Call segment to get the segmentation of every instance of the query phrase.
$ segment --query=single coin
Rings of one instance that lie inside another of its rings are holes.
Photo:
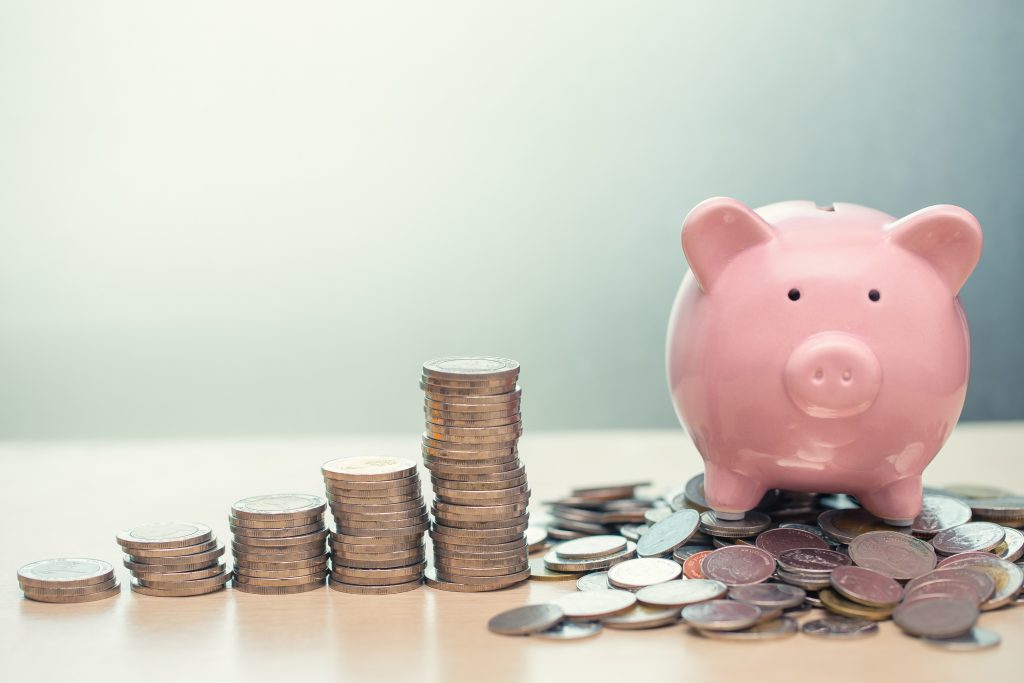
[[[453,356],[434,359],[425,362],[422,369],[424,376],[441,379],[479,379],[502,380],[518,377],[520,367],[518,362],[506,358],[486,356]]]
[[[788,572],[780,568],[776,571],[776,576],[781,582],[801,588],[807,591],[819,591],[830,586],[828,574],[800,574]]]
[[[991,630],[978,627],[974,627],[964,634],[950,638],[922,638],[923,642],[943,649],[955,651],[974,651],[993,648],[999,645],[1001,641],[999,634]]]
[[[709,510],[700,514],[699,519],[700,530],[704,533],[718,537],[726,538],[749,537],[754,536],[768,529],[771,524],[771,518],[764,513],[754,510],[748,511],[742,520],[725,520],[718,518],[714,511]]]
[[[566,619],[575,620],[593,620],[625,612],[632,608],[636,601],[635,595],[627,591],[611,589],[604,591],[590,591],[569,593],[561,596],[553,602],[563,610]]]
[[[871,569],[857,566],[843,566],[835,568],[829,575],[831,586],[845,598],[869,607],[884,608],[892,608],[900,601],[903,589],[901,585],[891,577]]]
[[[46,597],[74,596],[106,591],[114,587],[117,582],[116,578],[113,577],[101,583],[81,586],[61,587],[49,587],[43,588],[26,586],[22,588],[25,593],[33,597],[39,596]]]
[[[428,586],[440,590],[452,592],[488,592],[512,587],[530,578],[529,570],[505,576],[488,578],[465,579],[457,581],[447,579],[433,567],[428,567],[424,572],[424,579]]]
[[[240,584],[232,582],[234,590],[240,592],[261,595],[287,595],[308,592],[319,589],[324,587],[325,583],[322,579],[308,584],[289,586],[260,586],[248,584]]]
[[[269,520],[253,519],[242,519],[230,514],[228,520],[232,530],[241,527],[248,529],[260,529],[264,530],[281,529],[289,529],[303,526],[307,526],[318,523],[323,523],[323,518],[322,514],[316,514],[310,516],[299,518],[273,519]]]
[[[956,497],[972,501],[977,499],[996,498],[1012,495],[1011,492],[1001,488],[984,485],[968,484],[956,484],[943,487],[945,492]]]
[[[775,571],[775,558],[765,551],[755,547],[745,546],[732,546],[713,551],[701,560],[701,572],[705,578],[719,581],[728,586],[733,586],[760,583],[770,578]]]
[[[1024,496],[1014,495],[978,498],[968,501],[974,515],[979,518],[987,520],[1008,523],[1012,521],[1017,522],[1024,520]]]
[[[783,616],[758,623],[751,627],[739,630],[697,630],[700,635],[711,638],[729,640],[765,640],[785,638],[796,634],[799,629],[798,621],[790,616]]]
[[[129,549],[130,554],[136,558],[147,558],[182,557],[199,554],[215,549],[219,542],[214,538],[202,543],[192,546],[173,548],[152,548],[138,547]]]
[[[277,570],[307,568],[315,566],[327,561],[328,554],[322,554],[318,556],[298,560],[286,561],[275,561],[274,559],[262,560],[250,560],[236,557],[234,561],[234,566],[236,569],[241,567],[245,568],[263,570]]]
[[[893,614],[894,622],[904,631],[913,636],[936,638],[949,638],[961,636],[969,632],[977,620],[979,613],[977,606],[973,601],[938,597],[937,598],[921,599],[901,604]]]
[[[990,551],[1001,559],[1014,562],[1020,559],[1024,553],[1024,533],[1015,528],[1003,526],[1005,535],[1003,542]]]
[[[627,560],[612,566],[608,571],[608,580],[611,585],[628,590],[638,590],[644,587],[677,579],[681,573],[681,566],[673,560],[649,557]]]
[[[330,460],[322,465],[322,471],[325,479],[365,481],[385,481],[406,478],[417,472],[417,466],[415,461],[407,459],[387,456],[353,456]]]
[[[927,494],[922,497],[922,506],[920,514],[913,520],[912,528],[913,534],[929,537],[939,532],[970,522],[972,514],[971,507],[959,499],[948,496]]]
[[[621,536],[605,535],[598,535],[567,541],[555,547],[555,551],[560,558],[569,559],[590,559],[608,556],[624,550],[627,544],[627,540]]]
[[[728,594],[731,599],[756,605],[766,609],[789,609],[802,605],[807,594],[803,589],[785,584],[773,583],[754,584],[740,585],[729,587]]]
[[[702,569],[702,565],[704,558],[711,554],[714,550],[710,549],[708,550],[696,552],[686,558],[683,564],[683,573],[686,578],[691,579],[705,579]]]
[[[543,548],[547,542],[548,536],[547,530],[541,527],[531,526],[526,529],[525,535],[526,541],[530,551],[538,550]]]
[[[989,522],[970,522],[939,532],[931,539],[931,543],[938,552],[949,555],[972,551],[983,552],[992,550],[1000,544],[1005,538],[1005,528],[999,525]]]
[[[558,640],[577,640],[592,637],[597,635],[602,631],[602,626],[600,622],[580,622],[564,621],[547,630],[531,634],[531,637]]]
[[[327,563],[311,567],[295,569],[277,570],[267,570],[253,569],[238,567],[233,568],[235,575],[239,576],[252,578],[275,579],[297,578],[301,576],[311,576],[324,573],[328,570]]]
[[[238,501],[232,506],[232,514],[238,518],[262,520],[307,518],[321,513],[326,508],[326,501],[318,496],[306,494],[270,494],[249,497]]]
[[[893,531],[910,534],[911,527],[897,527],[891,526],[864,510],[859,508],[827,510],[817,518],[818,525],[827,536],[839,543],[848,544],[858,535],[871,531]]]
[[[212,549],[199,553],[181,556],[139,557],[132,555],[126,555],[127,561],[137,564],[142,564],[151,567],[161,566],[166,567],[179,567],[183,569],[198,569],[224,554],[225,548],[222,544]]]
[[[951,579],[968,582],[972,585],[974,592],[973,597],[979,605],[989,600],[994,594],[996,587],[996,582],[989,574],[979,568],[967,566],[949,566],[939,568],[908,582],[902,589],[904,594],[914,590],[919,586],[923,584]]]
[[[685,543],[693,536],[697,529],[700,517],[696,511],[688,509],[684,509],[675,512],[670,516],[655,524],[651,525],[636,544],[637,554],[643,557],[656,557],[670,553]]]
[[[802,573],[821,573],[826,574],[838,567],[852,564],[851,558],[847,555],[836,551],[816,549],[795,549],[781,553],[777,559],[780,569],[791,572]]]
[[[547,603],[545,604],[527,605],[505,611],[491,618],[488,623],[488,629],[492,632],[504,635],[525,635],[549,629],[564,619],[564,612],[558,605]]]
[[[849,556],[859,566],[874,570],[898,580],[908,580],[929,572],[935,567],[936,561],[935,550],[931,545],[915,537],[900,533],[887,531],[875,531],[859,535],[849,544]]]
[[[557,552],[557,547],[549,551],[543,558],[546,567],[552,571],[575,572],[585,572],[610,568],[614,565],[631,558],[636,554],[637,544],[627,541],[626,549],[605,557],[589,559],[569,560],[561,558]]]
[[[232,578],[229,573],[225,572],[224,573],[201,579],[182,581],[175,580],[167,581],[146,579],[137,577],[133,578],[133,582],[140,586],[164,590],[177,590],[182,588],[196,591],[206,588],[213,589],[224,585]]]
[[[599,571],[586,574],[578,578],[576,583],[577,590],[582,591],[608,590],[613,588],[608,579],[608,571]],[[531,570],[534,562],[531,559]]]
[[[715,549],[714,546],[702,545],[685,545],[673,551],[673,559],[682,564],[690,557],[695,554],[701,552],[709,552]]]
[[[724,597],[728,587],[719,581],[700,579],[684,580],[680,579],[643,587],[637,593],[637,599],[640,603],[657,607],[681,607]]]
[[[133,571],[133,575],[141,581],[146,580],[172,582],[180,582],[208,578],[225,573],[227,567],[223,562],[217,561],[211,566],[203,569],[188,571],[154,572],[140,571]]]
[[[818,596],[823,606],[831,612],[844,616],[854,618],[862,618],[877,621],[888,619],[892,612],[892,608],[880,608],[870,607],[847,599],[840,594],[830,589],[819,590]]]
[[[117,542],[127,551],[131,554],[136,554],[134,550],[147,549],[162,549],[179,548],[199,545],[211,540],[213,535],[210,526],[192,522],[158,522],[140,526],[119,532],[116,537]]]
[[[221,563],[219,557],[224,554],[221,548],[221,554],[210,556],[206,554],[199,556],[205,558],[200,561],[192,563],[168,565],[164,564],[156,564],[140,563],[132,561],[128,554],[123,556],[123,566],[138,575],[144,573],[158,573],[187,572],[203,570],[213,567]]]
[[[327,574],[325,570],[313,574],[301,576],[282,578],[275,578],[255,577],[235,572],[232,578],[233,582],[236,587],[240,585],[274,587],[305,585],[309,583],[322,583]]]
[[[610,628],[634,630],[657,628],[677,623],[681,618],[679,608],[660,608],[640,604],[636,604],[632,609],[619,615],[603,618],[600,623]]]
[[[948,568],[967,568],[983,572],[993,579],[995,586],[992,596],[980,605],[982,611],[988,611],[1009,604],[1021,591],[1024,580],[1024,570],[1019,566],[990,555],[978,554],[965,556],[954,562],[944,565],[943,569]]]
[[[56,558],[37,561],[22,566],[17,573],[20,587],[37,587],[41,588],[85,586],[103,583],[114,576],[113,567],[105,561],[88,558]]]
[[[231,578],[229,573],[225,582],[212,586],[203,585],[196,587],[191,587],[184,583],[180,587],[168,588],[156,588],[144,585],[135,578],[131,579],[130,587],[132,592],[155,597],[191,597],[213,593],[224,589],[227,580]]]
[[[612,501],[635,497],[636,489],[651,485],[649,481],[643,482],[632,482],[620,484],[610,484],[572,489],[570,496],[592,501]]]
[[[92,592],[79,595],[48,595],[44,593],[36,594],[31,593],[32,588],[25,590],[25,598],[38,602],[58,603],[62,604],[79,603],[97,601],[120,595],[120,585],[117,581],[112,587],[102,591]]]
[[[333,579],[329,579],[328,586],[332,589],[336,591],[349,594],[368,595],[387,595],[401,593],[411,591],[416,589],[423,585],[423,579],[418,579],[408,582],[396,584],[375,586],[367,586],[343,583]]]
[[[806,548],[814,548],[826,550],[830,549],[828,543],[819,535],[799,529],[789,528],[768,529],[756,537],[755,546],[775,557],[787,550]]]
[[[231,530],[234,535],[239,536],[265,539],[276,538],[283,538],[302,535],[317,532],[325,529],[324,521],[321,519],[316,522],[311,524],[295,527],[264,529],[241,527],[232,527]]]
[[[839,616],[829,616],[804,623],[801,630],[804,634],[817,637],[840,639],[853,639],[878,634],[878,624],[869,620],[857,618],[850,618]]]
[[[453,492],[465,492],[470,493],[484,491],[501,491],[507,495],[511,492],[527,484],[527,477],[523,476],[513,479],[502,479],[491,481],[487,480],[453,481],[431,475],[431,482],[436,494],[439,490]]]
[[[956,578],[942,579],[940,578],[918,584],[905,590],[902,599],[904,603],[919,599],[940,597],[954,599],[968,600],[979,606],[982,601],[978,601],[976,588],[972,582],[964,579]]]
[[[757,624],[763,614],[761,608],[751,604],[728,600],[713,600],[694,604],[687,605],[682,611],[682,618],[690,625],[701,630],[738,630],[748,628]]]

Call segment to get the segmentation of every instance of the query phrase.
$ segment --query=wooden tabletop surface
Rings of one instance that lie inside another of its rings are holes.
[[[1024,607],[982,614],[980,625],[998,631],[1004,640],[998,649],[973,653],[946,653],[903,635],[888,621],[876,637],[847,642],[823,641],[799,634],[786,640],[744,643],[705,640],[678,626],[646,631],[605,631],[595,638],[570,643],[493,635],[486,630],[487,619],[504,609],[547,600],[575,588],[572,582],[530,583],[495,593],[455,594],[425,588],[393,596],[354,596],[325,589],[301,595],[265,597],[225,591],[206,596],[176,599],[140,596],[125,589],[119,597],[90,604],[54,605],[24,600],[14,574],[22,564],[49,557],[82,556],[104,559],[120,567],[120,554],[113,535],[122,528],[156,520],[183,519],[210,523],[221,539],[229,540],[227,514],[234,500],[266,492],[321,492],[319,465],[332,457],[360,454],[419,455],[416,436],[209,442],[0,443],[0,510],[4,524],[0,566],[7,575],[0,588],[0,681],[152,681],[215,680],[474,681],[721,681],[796,681],[814,677],[824,681],[1010,680],[1020,675],[1024,637]],[[520,442],[535,502],[565,494],[570,487],[649,479],[658,493],[701,471],[700,459],[682,431],[657,432],[586,432],[527,434]],[[926,474],[926,484],[982,483],[1023,491],[1024,423],[961,424]]]

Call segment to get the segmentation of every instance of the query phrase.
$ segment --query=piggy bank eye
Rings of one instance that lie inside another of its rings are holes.
[[[879,301],[880,297],[880,292],[876,289],[871,289],[868,294],[869,299],[874,302]]]
[[[799,290],[795,288],[789,290],[788,297],[791,301],[798,301],[801,295]]]

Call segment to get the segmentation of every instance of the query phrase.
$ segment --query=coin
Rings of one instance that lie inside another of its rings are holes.
[[[322,523],[323,517],[319,513],[312,516],[297,518],[276,519],[268,520],[246,519],[238,518],[233,515],[229,516],[229,523],[232,529],[239,528],[266,530],[272,530],[289,529],[294,527],[305,526],[318,523]]]
[[[510,359],[490,356],[453,356],[429,360],[423,364],[423,376],[444,379],[463,379],[467,378],[495,380],[503,380],[517,377],[521,366],[515,361]]]
[[[412,591],[424,584],[422,579],[418,579],[408,582],[396,584],[377,586],[369,586],[349,584],[330,578],[327,585],[332,589],[339,592],[351,594],[368,595],[388,595]]]
[[[800,628],[795,618],[788,616],[784,616],[759,623],[749,628],[738,630],[705,630],[697,629],[698,633],[705,637],[728,640],[760,640],[777,639],[795,635]]]
[[[675,512],[663,520],[650,526],[649,530],[643,535],[637,543],[637,553],[642,557],[654,557],[670,553],[690,539],[697,530],[699,519],[699,514],[695,510],[683,509]]]
[[[301,576],[278,578],[256,577],[236,572],[233,577],[233,581],[235,586],[243,584],[250,586],[279,587],[305,585],[311,583],[322,583],[327,574],[326,569],[312,574]]]
[[[892,613],[892,607],[883,608],[869,607],[865,605],[848,600],[838,593],[829,589],[819,591],[818,596],[824,607],[830,611],[843,616],[879,621],[887,619]]]
[[[803,548],[816,548],[826,550],[830,549],[828,543],[818,535],[803,530],[790,528],[778,528],[765,531],[757,535],[755,546],[775,557],[787,550]]]
[[[968,566],[958,567],[950,567],[946,566],[933,571],[912,580],[903,587],[903,593],[912,591],[922,584],[949,579],[954,579],[970,583],[973,588],[973,597],[979,605],[989,600],[994,594],[996,587],[996,583],[994,579],[982,570]]]
[[[730,587],[740,585],[760,583],[771,577],[775,570],[775,559],[768,553],[756,547],[742,546],[733,546],[713,551],[701,560],[701,571],[705,578],[719,581]]]
[[[974,516],[980,519],[1003,523],[1013,523],[1018,527],[1024,520],[1024,496],[1005,495],[996,497],[987,497],[970,500],[970,506]]]
[[[967,568],[983,572],[993,579],[995,586],[994,592],[990,598],[981,604],[981,610],[986,611],[1007,605],[1019,594],[1024,583],[1024,571],[1017,565],[995,557],[979,554],[977,555],[968,555],[947,564],[942,568]]]
[[[351,456],[328,461],[322,465],[323,476],[328,480],[383,481],[402,479],[410,476],[416,473],[417,467],[414,461],[406,459],[387,456]]]
[[[932,638],[928,637],[922,638],[923,642],[943,649],[957,651],[974,651],[996,647],[1002,642],[999,634],[991,630],[978,627],[974,627],[967,632],[961,635],[948,638]]]
[[[554,604],[538,604],[534,605],[527,605],[505,611],[491,618],[488,623],[488,629],[492,632],[504,635],[525,635],[550,628],[562,621],[564,614],[561,608]]]
[[[970,551],[988,551],[998,546],[1005,536],[1005,531],[1002,526],[989,522],[970,522],[939,532],[931,539],[931,543],[938,552],[949,555]]]
[[[138,579],[132,578],[130,586],[132,592],[155,597],[189,597],[208,594],[219,591],[224,589],[226,583],[230,578],[230,574],[225,574],[224,582],[213,586],[204,585],[196,587],[189,586],[190,582],[184,582],[180,584],[173,584],[173,587],[165,588],[156,588],[144,585]]]
[[[816,549],[795,549],[781,553],[777,559],[778,565],[782,570],[801,573],[821,573],[826,574],[838,567],[852,564],[851,557],[835,551]]]
[[[589,559],[569,560],[560,557],[557,551],[557,547],[551,550],[544,556],[543,560],[547,568],[552,571],[583,572],[606,569],[620,562],[630,559],[635,555],[637,546],[632,542],[627,541],[626,548],[616,553],[603,557]]]
[[[910,635],[934,638],[948,638],[960,636],[969,632],[977,620],[979,613],[976,604],[969,600],[942,598],[928,598],[902,603],[892,615],[897,626]]]
[[[607,571],[599,571],[586,574],[578,578],[576,583],[577,590],[583,591],[604,590],[612,589],[612,585],[609,583]],[[531,568],[532,570],[533,561],[531,561]]]
[[[705,578],[702,569],[702,565],[704,558],[711,554],[712,550],[706,550],[697,552],[689,556],[683,563],[683,573],[689,579],[701,579]]]
[[[678,578],[682,572],[679,564],[672,560],[657,558],[639,558],[625,561],[614,565],[608,571],[608,581],[612,586],[629,590],[638,590],[643,587],[665,582]]]
[[[449,581],[433,567],[428,567],[424,572],[424,578],[427,585],[433,588],[453,592],[484,592],[498,590],[513,586],[530,577],[529,570],[505,576],[473,579],[466,578],[459,581]]]
[[[946,493],[959,498],[971,501],[976,499],[997,498],[1012,495],[1009,491],[1001,488],[984,485],[964,484],[955,484],[944,487]]]
[[[590,559],[602,557],[617,553],[625,549],[628,541],[621,536],[599,535],[567,541],[555,547],[555,552],[560,558],[569,559]]]
[[[319,496],[304,494],[269,494],[250,497],[237,501],[232,507],[232,515],[242,519],[253,519],[260,520],[305,518],[317,515],[325,509],[326,501]]]
[[[842,566],[834,569],[830,575],[831,586],[845,598],[869,607],[884,608],[892,608],[898,603],[902,595],[903,587],[892,578],[882,573],[866,568],[855,566]]]
[[[1012,562],[1017,561],[1024,553],[1024,534],[1015,528],[1007,527],[1003,527],[1005,535],[1002,543],[993,548],[991,552],[1002,559]]]
[[[55,558],[36,561],[22,566],[17,573],[19,583],[22,588],[29,587],[45,588],[52,587],[70,587],[94,585],[104,583],[114,576],[113,567],[105,561],[88,558]]]
[[[700,514],[699,519],[700,530],[707,534],[719,537],[728,538],[747,537],[754,536],[768,529],[771,523],[771,518],[767,515],[756,510],[748,511],[741,520],[722,520],[713,511],[709,510]]]
[[[61,587],[49,587],[43,588],[26,586],[22,588],[26,595],[33,597],[50,597],[75,596],[106,591],[114,587],[117,582],[116,578],[113,577],[101,583],[81,586]]]
[[[116,537],[117,542],[127,551],[131,554],[137,554],[133,551],[145,549],[171,549],[203,544],[212,538],[212,531],[208,525],[190,522],[160,522],[143,525],[119,532]]]
[[[697,553],[702,552],[709,552],[715,549],[713,546],[697,545],[687,545],[677,548],[673,553],[673,559],[680,563],[684,563],[688,558]]]
[[[240,536],[265,539],[278,538],[284,538],[322,531],[325,527],[322,519],[317,522],[306,525],[294,527],[274,529],[256,529],[244,527],[231,527],[232,533],[236,536]]]
[[[635,595],[627,591],[611,589],[604,591],[590,591],[569,593],[558,597],[554,602],[564,613],[565,619],[576,620],[593,620],[622,613],[631,609],[636,602]]]
[[[643,482],[634,482],[622,484],[613,484],[581,488],[576,488],[571,491],[571,496],[596,501],[616,500],[626,498],[631,498],[635,496],[636,489],[651,485],[650,482],[645,481]]]
[[[905,590],[903,596],[904,603],[919,599],[939,597],[968,600],[978,604],[982,603],[977,596],[977,592],[972,582],[959,578],[939,578],[929,581],[923,582]]]
[[[827,536],[840,543],[848,544],[858,535],[871,531],[894,531],[904,533],[910,533],[910,527],[893,527],[860,508],[829,510],[821,514],[817,520],[818,525]]]
[[[803,603],[807,593],[799,588],[785,584],[773,583],[760,583],[733,586],[728,588],[728,594],[731,599],[756,605],[763,608],[772,609],[787,609],[799,606]]]
[[[525,532],[525,539],[531,552],[541,549],[545,546],[548,538],[548,533],[546,529],[539,527],[528,527]]]
[[[531,637],[536,637],[557,640],[575,640],[587,638],[598,635],[602,629],[601,623],[597,622],[578,622],[564,621],[549,629],[531,634]]]
[[[200,553],[180,556],[140,557],[133,555],[125,555],[128,562],[146,565],[151,567],[160,566],[170,567],[175,566],[183,568],[187,567],[197,569],[223,555],[225,551],[224,545],[218,545],[214,548]]]
[[[59,603],[64,604],[89,602],[103,600],[120,594],[120,585],[116,580],[113,586],[104,590],[75,595],[48,595],[45,593],[34,593],[32,588],[25,589],[24,593],[26,598],[38,602]]]
[[[719,581],[700,579],[691,580],[676,580],[650,585],[640,589],[637,593],[637,599],[640,603],[657,607],[678,607],[718,599],[726,595],[727,587]]]
[[[677,623],[680,619],[680,610],[660,608],[637,604],[630,610],[618,615],[602,618],[601,623],[610,628],[634,630],[656,628]]]
[[[751,604],[728,600],[714,600],[688,605],[682,609],[682,618],[690,625],[701,630],[738,630],[754,626],[762,616],[762,609]]]
[[[295,594],[313,591],[324,587],[325,583],[323,579],[314,582],[300,585],[278,586],[263,586],[233,583],[233,588],[235,591],[259,595],[282,595]]]
[[[804,634],[816,637],[843,639],[859,638],[871,635],[878,634],[878,624],[869,620],[857,618],[848,618],[840,616],[829,616],[824,618],[812,620],[804,623],[801,630]]]
[[[874,570],[898,580],[906,580],[914,578],[930,571],[935,567],[936,561],[935,551],[930,544],[905,534],[887,531],[874,531],[859,535],[849,544],[849,553],[852,560],[859,566]]]
[[[203,589],[215,589],[221,587],[231,579],[230,573],[223,572],[222,573],[201,579],[186,580],[184,581],[178,579],[168,580],[149,579],[137,577],[132,578],[136,585],[165,590],[177,590],[180,588],[184,588],[194,591],[199,591]]]
[[[155,571],[146,571],[136,570],[132,572],[134,577],[141,580],[187,581],[191,580],[208,578],[225,573],[226,567],[224,563],[216,560],[213,565],[204,569],[188,571],[173,571],[169,572]]]
[[[930,494],[923,496],[921,512],[915,519],[912,525],[912,533],[923,536],[932,536],[937,533],[961,525],[971,520],[971,507],[959,499],[948,496]]]

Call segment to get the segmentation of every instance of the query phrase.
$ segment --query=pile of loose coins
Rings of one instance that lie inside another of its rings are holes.
[[[242,592],[264,595],[277,595],[307,592],[323,587],[327,571],[326,541],[328,533],[324,521],[325,500],[318,496],[306,494],[272,494],[246,498],[235,503],[232,507],[229,522],[233,536],[232,551],[234,560],[233,587]]]
[[[331,589],[347,593],[379,595],[406,592],[422,585],[425,562],[424,534],[429,524],[415,461],[383,456],[356,456],[332,460],[322,466],[327,495],[336,526],[330,537],[332,571],[329,580]]]
[[[27,599],[40,602],[55,603],[73,603],[90,602],[109,598],[120,594],[120,585],[115,576],[112,565],[104,561],[86,558],[56,558],[33,562],[20,568],[17,573],[20,588]]]
[[[525,606],[497,615],[488,625],[493,632],[569,640],[597,635],[603,627],[641,629],[684,623],[695,636],[732,640],[763,640],[803,634],[837,639],[865,637],[878,632],[878,622],[890,619],[906,634],[947,650],[978,650],[999,644],[999,634],[975,625],[983,612],[1023,602],[1024,569],[1023,498],[996,490],[972,486],[925,490],[921,513],[909,527],[891,527],[868,513],[846,496],[772,491],[741,520],[719,520],[704,500],[702,475],[677,490],[655,499],[638,497],[638,483],[576,490],[566,498],[550,503],[547,534],[562,541],[531,562],[531,580],[574,581],[576,590],[546,604]]]
[[[191,522],[158,522],[139,526],[119,532],[115,538],[124,553],[124,564],[131,572],[131,591],[158,597],[185,597],[207,594],[224,589],[231,576],[222,560],[226,548],[216,540],[210,527],[204,524]]]
[[[430,533],[433,550],[433,566],[426,571],[427,584],[436,589],[465,592],[498,590],[520,583],[529,577],[526,531],[530,492],[524,468],[518,457],[518,439],[522,432],[520,406],[521,390],[518,386],[519,364],[512,360],[490,357],[449,357],[424,363],[420,387],[424,390],[426,423],[421,445],[425,466],[430,470],[434,501],[432,511],[434,519]]]

